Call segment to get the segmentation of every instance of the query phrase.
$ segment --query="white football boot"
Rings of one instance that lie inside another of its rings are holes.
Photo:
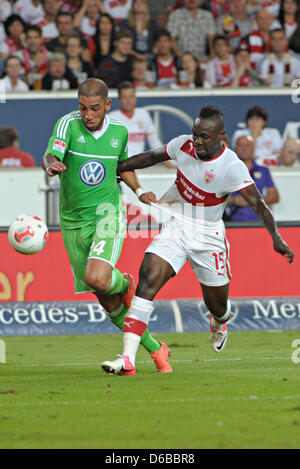
[[[217,329],[214,329],[212,325],[212,320],[213,316],[211,314],[210,316],[210,332],[211,330],[210,340],[211,346],[214,351],[218,353],[222,351],[225,347],[228,337],[228,332],[227,327],[225,322],[221,327]]]
[[[106,361],[101,364],[102,369],[108,374],[113,375],[113,374],[117,375],[134,376],[136,372],[136,368],[135,367],[130,360],[130,359],[127,355],[123,355],[117,359],[113,361]]]

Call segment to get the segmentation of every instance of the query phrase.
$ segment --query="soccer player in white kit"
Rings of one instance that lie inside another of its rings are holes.
[[[154,307],[153,300],[156,294],[171,277],[177,274],[186,261],[189,260],[202,288],[204,302],[210,312],[210,341],[214,352],[220,352],[224,349],[228,335],[226,323],[230,318],[231,312],[228,296],[229,284],[231,278],[229,262],[229,248],[222,216],[231,193],[238,190],[265,225],[272,238],[274,250],[287,258],[289,263],[293,262],[294,254],[281,237],[272,214],[256,187],[247,168],[234,152],[221,143],[225,136],[223,113],[211,106],[205,106],[193,123],[192,135],[182,135],[170,141],[166,146],[134,156],[118,165],[119,172],[143,168],[168,159],[177,159],[177,180],[161,200],[168,203],[175,202],[181,206],[186,214],[185,206],[197,208],[195,218],[184,217],[180,219],[176,213],[153,241],[147,249],[139,273],[139,283],[124,322],[124,348],[122,356],[116,360],[103,362],[102,367],[106,373],[135,375],[135,359],[141,336],[147,325]]]

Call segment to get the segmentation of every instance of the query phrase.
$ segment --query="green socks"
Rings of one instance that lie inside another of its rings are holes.
[[[148,352],[153,353],[157,351],[160,347],[160,343],[152,337],[148,329],[149,328],[147,328],[142,336],[141,340],[141,344]],[[118,309],[114,312],[108,315],[110,319],[119,329],[123,331],[124,322],[124,318],[128,310],[124,304],[122,303]]]
[[[114,268],[112,272],[112,279],[111,284],[109,288],[105,293],[108,294],[115,294],[119,293],[124,294],[129,284],[129,280],[124,277],[120,271]]]

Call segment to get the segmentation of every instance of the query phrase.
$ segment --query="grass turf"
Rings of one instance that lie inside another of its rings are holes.
[[[0,448],[87,448],[142,449],[173,448],[300,448],[300,392],[299,387],[300,365],[292,362],[292,341],[300,338],[300,331],[274,332],[231,332],[226,348],[222,353],[216,354],[209,348],[208,333],[193,333],[161,334],[159,338],[169,344],[172,354],[170,362],[174,370],[172,374],[159,376],[149,355],[140,347],[137,359],[137,373],[135,377],[108,376],[102,372],[99,365],[102,361],[114,359],[122,347],[121,335],[107,335],[40,337],[6,337],[7,363],[0,365]]]

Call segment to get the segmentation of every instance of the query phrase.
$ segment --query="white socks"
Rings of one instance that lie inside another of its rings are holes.
[[[135,364],[135,359],[136,355],[140,342],[142,336],[147,327],[152,312],[154,308],[153,301],[148,300],[135,296],[134,296],[132,300],[130,308],[124,320],[124,326],[123,343],[124,347],[123,351],[123,355],[128,355],[133,365]]]

